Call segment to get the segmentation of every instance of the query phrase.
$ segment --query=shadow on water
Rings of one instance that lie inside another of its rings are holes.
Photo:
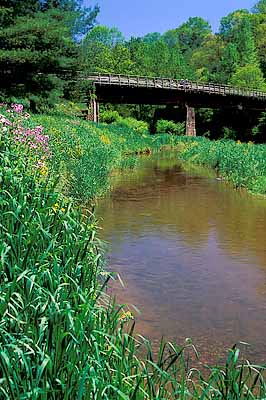
[[[266,335],[266,248],[265,243],[266,221],[266,200],[249,195],[245,192],[237,191],[217,180],[213,172],[182,167],[178,162],[175,154],[140,159],[138,169],[123,176],[116,176],[111,193],[100,202],[97,213],[102,220],[103,238],[110,243],[109,256],[110,269],[119,273],[125,284],[125,289],[115,282],[112,289],[116,295],[119,302],[133,304],[142,312],[136,315],[138,332],[149,337],[156,345],[162,335],[181,344],[187,336],[193,339],[202,356],[202,361],[215,362],[234,343],[240,340],[250,343],[245,355],[252,361],[266,362],[266,350],[264,342]]]

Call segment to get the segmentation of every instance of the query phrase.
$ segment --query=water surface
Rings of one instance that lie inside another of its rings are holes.
[[[115,283],[113,290],[119,302],[135,305],[141,312],[136,314],[138,332],[150,338],[156,346],[161,336],[182,344],[187,337],[192,338],[200,351],[202,361],[214,362],[223,357],[226,350],[239,340],[251,343],[244,353],[251,361],[266,362],[266,233],[266,200],[236,190],[216,179],[215,175],[198,173],[182,168],[175,155],[167,155],[143,158],[137,170],[114,180],[113,190],[99,205],[98,211],[103,229],[102,236],[110,244],[108,256],[110,269],[120,274],[125,286]]]

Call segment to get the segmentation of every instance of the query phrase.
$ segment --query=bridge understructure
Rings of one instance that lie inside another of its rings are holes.
[[[172,105],[185,104],[187,110],[186,135],[191,136],[196,136],[195,108],[234,108],[250,110],[266,111],[266,93],[258,90],[254,90],[246,88],[240,88],[212,83],[195,82],[184,80],[176,80],[168,78],[156,78],[133,76],[102,74],[94,74],[82,79],[93,84],[94,97],[90,102],[90,107],[89,119],[95,122],[99,122],[100,118],[99,113],[99,103],[126,104]]]

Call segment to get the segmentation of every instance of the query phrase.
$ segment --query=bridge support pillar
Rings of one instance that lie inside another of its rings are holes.
[[[88,119],[96,123],[100,122],[99,121],[99,102],[97,102],[94,98],[90,103],[90,110],[89,117]]]
[[[186,135],[189,136],[196,136],[196,128],[195,113],[195,109],[186,104],[187,113],[186,128]]]

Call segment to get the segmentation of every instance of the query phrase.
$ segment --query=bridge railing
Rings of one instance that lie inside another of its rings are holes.
[[[194,92],[199,92],[222,95],[232,95],[249,97],[253,97],[259,99],[266,99],[266,92],[254,89],[236,87],[214,83],[208,83],[185,80],[178,80],[170,78],[153,77],[129,75],[95,73],[83,78],[85,80],[91,81],[99,85],[112,85],[132,87],[165,89],[176,90],[180,90]]]

